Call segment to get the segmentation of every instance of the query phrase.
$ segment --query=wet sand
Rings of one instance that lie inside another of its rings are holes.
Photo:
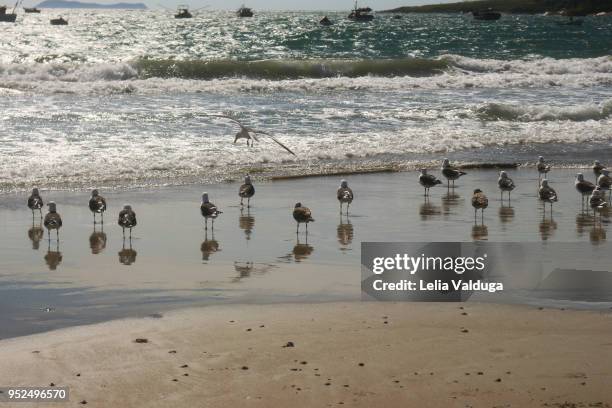
[[[611,312],[590,312],[483,304],[436,304],[352,302],[348,303],[222,306],[172,312],[156,319],[129,319],[0,341],[0,384],[69,387],[72,399],[67,404],[36,404],[37,407],[53,406],[132,407],[325,406],[384,407],[466,407],[518,406],[523,407],[609,407],[612,401],[609,385],[612,381]]]
[[[43,191],[44,200],[55,200],[64,219],[59,245],[32,227],[32,215],[25,205],[26,193],[3,195],[0,200],[0,256],[3,266],[0,271],[0,339],[74,325],[93,323],[122,317],[143,316],[182,307],[233,303],[316,302],[358,300],[360,296],[359,254],[361,241],[441,241],[565,242],[586,244],[595,259],[605,259],[610,250],[607,238],[610,218],[604,217],[601,226],[594,225],[592,216],[581,213],[580,198],[572,186],[576,169],[554,169],[549,178],[561,197],[551,215],[543,216],[542,204],[536,197],[538,175],[532,168],[506,169],[517,184],[510,206],[500,203],[496,170],[468,169],[468,175],[457,182],[454,193],[441,186],[432,189],[430,199],[425,202],[416,172],[346,175],[356,195],[349,217],[339,215],[335,192],[341,176],[268,181],[255,180],[256,192],[251,209],[239,210],[237,192],[239,182],[136,190],[101,191],[109,205],[103,232],[96,226],[87,207],[89,192]],[[131,241],[123,239],[115,218],[123,203],[131,203],[140,221]],[[215,223],[214,231],[205,232],[199,210],[201,191],[208,191],[211,198],[224,212]],[[297,237],[291,209],[297,200],[311,208],[316,222],[310,225],[308,237],[302,232]],[[490,198],[489,208],[485,211],[484,226],[475,224],[470,199],[473,188],[481,188]],[[590,169],[583,169],[586,179],[594,179]]]

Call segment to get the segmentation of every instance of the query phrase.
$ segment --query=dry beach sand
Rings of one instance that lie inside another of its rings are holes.
[[[309,407],[339,406],[364,407],[531,407],[546,406],[567,407],[610,406],[612,402],[612,311],[593,312],[473,303],[396,303],[351,302],[337,303],[248,306],[216,306],[171,312],[158,318],[119,320],[91,326],[84,326],[0,341],[0,385],[69,386],[72,398],[68,404],[50,404],[46,406],[137,407],[284,407],[288,406]],[[21,403],[14,406],[26,407],[31,404]]]

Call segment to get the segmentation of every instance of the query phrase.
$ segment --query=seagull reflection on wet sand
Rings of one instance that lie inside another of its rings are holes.
[[[354,236],[354,228],[352,223],[351,223],[348,214],[345,221],[342,213],[340,216],[340,222],[337,228],[337,238],[340,245],[340,250],[349,250],[353,240]]]
[[[421,216],[421,220],[425,221],[441,214],[441,210],[439,206],[435,206],[435,205],[431,203],[429,197],[425,197],[424,202],[420,205],[419,210],[419,215]]]
[[[239,218],[239,228],[244,231],[245,237],[247,241],[251,239],[251,235],[253,231],[255,224],[255,217],[251,215],[249,207],[248,207],[245,215],[244,210],[245,209],[241,208]]]
[[[457,194],[453,188],[447,190],[446,194],[442,196],[441,200],[442,204],[442,210],[444,215],[447,216],[453,214],[453,209],[461,207],[464,203],[464,201],[459,194]]]
[[[99,254],[105,250],[107,242],[107,236],[103,229],[103,224],[102,222],[100,231],[97,231],[96,226],[94,222],[93,231],[89,238],[89,244],[91,249],[91,253],[95,255]]]
[[[28,236],[32,243],[32,249],[34,250],[38,250],[40,246],[40,242],[44,237],[44,232],[43,228],[39,225],[37,225],[33,222],[32,226],[28,229]]]
[[[48,240],[48,250],[44,258],[45,262],[50,270],[56,270],[61,263],[63,259],[62,253],[60,251],[60,247],[59,240],[55,240],[55,247],[52,251],[51,244],[51,240]]]
[[[270,264],[256,264],[251,261],[244,262],[236,261],[234,263],[234,268],[237,274],[232,280],[233,283],[237,283],[246,278],[251,277],[255,275],[262,275],[273,269],[277,267],[277,266]]]
[[[488,228],[486,225],[482,224],[474,224],[472,227],[472,233],[471,235],[473,240],[484,240],[488,238]]]
[[[301,262],[306,260],[314,251],[314,247],[308,244],[308,234],[306,234],[306,239],[304,243],[300,243],[300,235],[297,236],[297,241],[291,252],[293,254],[293,258],[295,262]]]
[[[202,261],[209,261],[211,255],[219,251],[220,251],[219,242],[215,240],[214,233],[214,229],[211,234],[211,239],[208,239],[208,232],[209,231],[205,230],[205,238],[201,245],[200,249],[202,254]]]
[[[118,254],[120,263],[127,266],[131,265],[136,262],[137,251],[133,249],[132,245],[132,241],[131,236],[128,240],[129,244],[126,249],[126,238],[123,238],[123,242],[122,249]]]

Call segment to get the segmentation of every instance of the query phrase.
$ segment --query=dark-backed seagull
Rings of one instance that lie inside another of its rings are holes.
[[[476,221],[477,212],[480,208],[482,215],[482,223],[484,223],[484,211],[488,206],[488,199],[484,193],[479,189],[475,189],[472,198],[471,203],[474,208],[475,212],[475,223]]]
[[[584,175],[581,173],[577,173],[575,183],[575,187],[577,191],[581,194],[582,198],[582,206],[584,207],[585,198],[589,196],[592,193],[596,186],[592,183],[588,181],[584,180]]]
[[[593,191],[589,199],[589,204],[591,208],[592,208],[594,212],[594,216],[596,217],[598,209],[600,212],[609,206],[605,199],[605,194],[598,185]]]
[[[253,141],[259,141],[256,135],[261,134],[265,135],[268,137],[291,154],[297,157],[297,155],[272,135],[267,132],[254,129],[246,126],[236,119],[230,116],[224,115],[207,115],[205,116],[224,118],[230,120],[239,125],[240,129],[238,133],[236,133],[234,141],[235,144],[239,139],[247,139],[247,146],[249,146],[249,141],[251,141],[250,146],[253,147]]]
[[[596,185],[600,187],[602,191],[606,191],[610,192],[612,184],[612,179],[609,175],[609,170],[605,169],[602,169],[600,175],[597,180],[597,181]]]
[[[244,183],[240,186],[238,194],[241,198],[240,205],[243,206],[243,199],[247,197],[247,208],[250,208],[250,199],[255,195],[255,189],[252,183],[251,178],[249,174],[247,174],[244,179]]]
[[[504,171],[500,171],[500,172],[498,180],[498,186],[501,192],[501,197],[503,202],[503,194],[504,192],[508,192],[508,198],[510,201],[510,195],[511,191],[515,189],[515,185],[512,179],[508,177],[507,173]]]
[[[39,192],[38,188],[33,188],[32,192],[27,202],[28,207],[32,210],[32,214],[34,219],[34,212],[35,210],[39,210],[40,216],[42,220],[42,208],[44,204]]]
[[[96,224],[96,214],[101,214],[101,223],[104,223],[103,219],[103,215],[107,208],[106,204],[106,200],[100,195],[97,189],[94,189],[91,194],[91,197],[89,201],[89,207],[94,217],[94,224]]]
[[[596,178],[600,176],[602,170],[606,168],[606,166],[604,166],[597,160],[595,160],[593,165],[592,168]]]
[[[450,181],[453,181],[453,187],[454,189],[454,181],[458,179],[462,176],[468,174],[455,167],[451,166],[448,158],[444,158],[442,168],[442,173],[447,179],[447,187],[450,188]]]
[[[125,204],[122,211],[121,209],[118,219],[118,225],[122,227],[123,232],[123,236],[125,239],[125,229],[128,228],[130,234],[129,236],[131,240],[132,230],[137,224],[136,213],[132,209],[131,205]]]
[[[546,164],[543,156],[539,156],[537,165],[537,169],[539,174],[540,179],[542,175],[546,176],[549,171],[551,170],[551,166],[548,164]]]
[[[538,194],[540,199],[546,203],[546,202],[550,203],[551,207],[551,215],[552,213],[552,207],[553,203],[558,201],[558,196],[556,192],[553,188],[549,186],[547,179],[542,179]]]
[[[44,219],[44,226],[48,229],[49,241],[50,239],[50,230],[56,230],[56,237],[59,242],[59,230],[62,226],[62,221],[61,217],[59,213],[57,213],[56,206],[55,202],[52,201],[48,203],[49,211],[46,215]]]
[[[341,180],[341,184],[337,191],[337,198],[340,204],[340,214],[342,214],[342,208],[344,203],[348,204],[347,205],[346,210],[347,215],[348,213],[350,204],[353,202],[354,196],[352,189],[348,186],[348,182],[345,180]]]
[[[205,228],[207,231],[207,224],[209,217],[212,221],[212,229],[214,229],[214,220],[223,212],[219,210],[216,205],[209,201],[208,193],[204,192],[202,195],[202,200],[200,210],[201,208],[201,214],[205,219]]]
[[[297,223],[297,228],[296,233],[299,233],[299,227],[301,223],[306,223],[306,233],[308,230],[307,226],[309,222],[313,222],[315,221],[312,217],[312,213],[310,209],[306,207],[302,206],[299,202],[294,205],[293,217]]]
[[[428,174],[426,169],[422,168],[424,169],[420,169],[419,183],[423,186],[425,191],[423,195],[428,196],[429,194],[429,189],[434,186],[438,184],[442,184],[442,182],[433,175]]]

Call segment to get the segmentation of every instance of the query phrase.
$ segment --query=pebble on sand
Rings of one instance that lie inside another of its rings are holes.
[[[284,348],[295,347],[294,343],[291,341],[287,342],[283,347]]]
[[[142,344],[144,343],[148,343],[148,339],[144,338],[137,338],[133,341],[136,343]]]

